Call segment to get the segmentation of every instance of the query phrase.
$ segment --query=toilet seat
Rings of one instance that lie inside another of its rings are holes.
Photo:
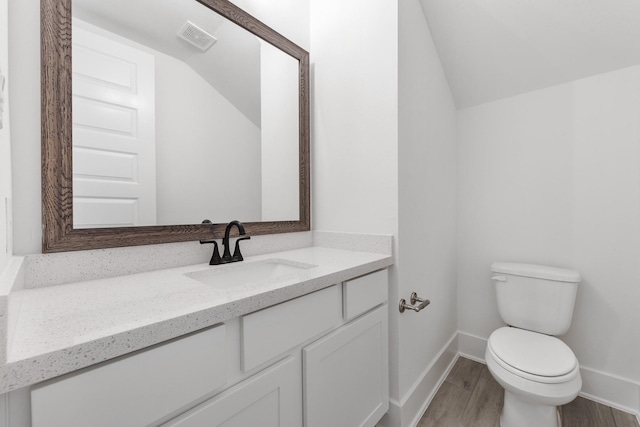
[[[569,347],[560,340],[554,337],[526,330],[510,327],[503,327],[493,332],[488,341],[487,349],[491,354],[496,363],[507,371],[524,379],[540,383],[553,384],[562,383],[570,381],[579,375],[579,367],[576,357]]]

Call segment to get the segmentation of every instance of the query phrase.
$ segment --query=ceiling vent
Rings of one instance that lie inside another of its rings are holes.
[[[184,40],[195,46],[201,50],[205,51],[211,47],[217,40],[215,37],[208,33],[191,22],[187,21],[180,30],[177,35]]]

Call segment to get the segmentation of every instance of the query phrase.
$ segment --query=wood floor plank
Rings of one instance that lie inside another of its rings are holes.
[[[460,387],[445,381],[437,392],[417,427],[465,427],[459,422],[462,408],[464,408],[469,400],[471,392]]]
[[[461,418],[461,425],[467,427],[498,427],[504,398],[504,390],[495,380],[491,375],[486,366],[482,365],[482,369],[479,378]]]
[[[470,391],[474,389],[482,371],[483,365],[479,363],[463,357],[459,357],[456,363],[447,377],[446,381]]]
[[[634,415],[612,408],[612,413],[615,421],[616,427],[640,427],[637,419]]]
[[[616,425],[611,408],[601,404],[579,397],[578,396],[575,400],[563,407],[562,418],[564,427],[616,427]]]
[[[480,374],[480,378],[484,378],[492,381],[499,385],[491,373],[486,365],[482,364],[480,364],[481,373]]]

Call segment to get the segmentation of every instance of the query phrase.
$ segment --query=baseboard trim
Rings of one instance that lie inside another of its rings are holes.
[[[455,364],[459,356],[457,349],[457,334],[454,334],[445,346],[440,351],[432,363],[423,373],[410,392],[405,397],[403,407],[403,420],[410,419],[408,426],[412,427],[416,427],[422,417],[442,384]],[[426,401],[419,398],[427,394]]]
[[[635,415],[640,417],[640,383],[635,382],[619,376],[607,373],[587,367],[581,365],[581,374],[583,381],[583,385],[580,396]]]
[[[638,419],[638,424],[640,424],[640,413],[633,409],[619,404],[616,402],[610,401],[594,395],[580,391],[579,396],[592,401],[611,407],[620,411],[628,413],[634,416]]]
[[[458,357],[457,331],[442,348],[434,358],[430,364],[422,373],[414,383],[408,392],[400,400],[390,399],[389,410],[379,422],[379,427],[415,427],[423,415],[436,393],[454,365]]]
[[[460,355],[483,364],[487,364],[484,357],[487,343],[487,339],[460,331],[458,331],[458,351]]]
[[[583,381],[583,385],[582,390],[579,395],[590,400],[607,405],[625,412],[633,414],[640,419],[640,384],[631,380],[587,367],[581,366],[581,374]],[[460,355],[479,362],[485,364],[484,355],[487,343],[487,339],[460,331],[458,331],[458,350]]]

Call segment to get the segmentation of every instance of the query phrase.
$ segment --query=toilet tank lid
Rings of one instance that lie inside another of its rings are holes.
[[[494,273],[498,273],[550,280],[575,283],[579,283],[581,280],[580,274],[576,271],[568,269],[533,264],[502,262],[494,262],[491,266],[491,271]]]

